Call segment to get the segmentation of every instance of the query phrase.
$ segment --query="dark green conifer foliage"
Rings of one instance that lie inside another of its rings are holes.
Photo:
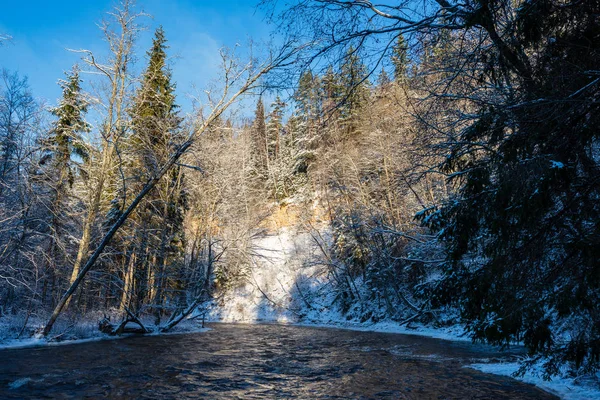
[[[293,168],[294,173],[306,173],[314,157],[314,150],[318,144],[319,140],[319,131],[320,119],[325,113],[324,118],[328,118],[333,107],[323,95],[323,89],[321,85],[326,83],[321,80],[308,69],[301,74],[294,96],[295,107],[293,116],[289,122],[288,133],[290,137],[288,139],[292,150]]]
[[[403,82],[407,79],[408,65],[409,60],[408,57],[408,45],[403,35],[399,34],[397,39],[392,49],[391,61],[393,65],[394,69],[394,80],[397,82]]]
[[[333,67],[329,65],[322,79],[319,97],[321,97],[323,102],[323,108],[326,114],[331,113],[333,108],[337,107],[343,96],[344,90],[339,74],[335,73]]]
[[[141,86],[135,97],[133,106],[130,112],[132,119],[132,142],[144,153],[142,162],[145,168],[145,174],[150,176],[162,165],[172,150],[179,126],[182,120],[177,111],[178,107],[175,103],[175,85],[171,83],[171,73],[166,65],[166,40],[162,27],[157,29],[151,50],[148,52],[149,64],[143,75]]]
[[[384,68],[383,67],[378,77],[377,83],[380,89],[381,88],[385,88],[389,86],[391,82],[391,80],[388,75]]]
[[[251,148],[253,161],[256,174],[260,177],[266,179],[268,172],[269,161],[268,156],[268,144],[267,131],[265,119],[265,112],[262,98],[259,98],[257,102],[255,113],[255,117],[251,132],[252,136]]]
[[[174,167],[163,178],[150,194],[144,199],[137,213],[137,242],[139,258],[136,265],[136,281],[137,307],[145,300],[150,301],[156,308],[157,323],[160,321],[161,307],[168,296],[176,302],[181,293],[180,272],[184,248],[183,218],[186,207],[185,193],[182,188],[183,173],[180,167]],[[178,113],[178,107],[175,102],[175,86],[171,81],[171,73],[166,64],[166,39],[162,27],[157,29],[152,47],[148,53],[149,61],[130,111],[131,119],[131,127],[130,150],[134,156],[131,162],[131,169],[139,188],[161,168],[182,140],[181,124],[182,120]],[[137,190],[129,192],[136,194]]]
[[[50,286],[54,289],[56,279],[60,274],[59,270],[67,255],[63,250],[67,247],[64,243],[67,231],[70,192],[74,182],[76,169],[83,163],[87,162],[89,157],[88,149],[80,135],[91,130],[84,118],[87,111],[88,103],[81,92],[79,71],[76,65],[67,76],[67,80],[58,82],[62,89],[62,97],[57,107],[51,110],[56,119],[48,136],[42,140],[43,153],[40,162],[44,176],[43,184],[49,188],[50,195],[46,206],[50,217],[48,222],[49,234],[49,240],[45,255],[48,278],[44,283],[44,289],[42,295],[42,301],[46,301],[46,293]]]
[[[308,119],[314,118],[318,111],[316,107],[317,103],[317,96],[318,94],[315,82],[315,78],[310,70],[306,70],[301,74],[297,88],[294,94],[294,98],[298,114],[309,120]]]
[[[428,224],[442,229],[450,251],[445,279],[438,294],[441,302],[458,304],[475,338],[503,345],[521,338],[532,353],[549,356],[546,366],[548,374],[557,373],[560,362],[571,361],[581,371],[592,371],[600,365],[600,163],[599,155],[600,127],[600,88],[597,70],[600,63],[600,31],[597,17],[600,13],[600,0],[566,3],[550,0],[526,0],[518,10],[512,38],[480,60],[487,63],[482,79],[491,81],[502,100],[481,106],[476,121],[463,131],[461,138],[453,143],[443,169],[459,187],[459,195],[438,211],[424,217]],[[488,1],[480,1],[479,20],[500,26]],[[559,344],[551,328],[568,327],[567,343]]]
[[[79,69],[75,66],[71,73],[67,74],[67,80],[59,83],[62,88],[62,98],[58,106],[52,109],[52,113],[57,119],[50,134],[43,142],[44,154],[42,159],[45,163],[51,159],[52,173],[56,178],[55,187],[56,197],[62,196],[65,190],[73,185],[75,167],[80,163],[72,158],[77,158],[81,161],[87,161],[89,156],[88,150],[80,134],[90,132],[90,126],[84,119],[88,104],[81,92],[79,73]]]
[[[351,47],[347,52],[340,68],[339,81],[339,86],[342,91],[339,107],[340,116],[339,118],[342,129],[348,134],[352,134],[356,132],[357,128],[357,119],[362,109],[366,106],[369,96],[369,88],[368,73],[366,67],[362,62],[356,50]],[[334,90],[334,87],[329,90]]]
[[[274,162],[278,159],[280,151],[280,140],[283,127],[283,115],[285,104],[278,95],[275,100],[271,105],[272,110],[269,114],[268,123],[266,127],[267,131],[268,156],[271,162]]]

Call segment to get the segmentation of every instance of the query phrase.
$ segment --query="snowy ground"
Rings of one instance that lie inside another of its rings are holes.
[[[332,327],[365,331],[375,331],[419,335],[447,340],[470,341],[460,326],[452,326],[440,329],[417,325],[409,328],[390,321],[381,321],[377,323],[361,323],[342,315],[335,305],[333,291],[324,267],[315,261],[322,255],[315,239],[323,240],[314,232],[298,231],[291,228],[280,228],[275,232],[255,240],[255,254],[253,266],[246,283],[224,295],[221,301],[209,308],[207,320],[213,321],[247,323],[273,322],[298,324],[309,326]],[[534,372],[530,372],[518,379],[533,384],[564,399],[600,399],[600,385],[595,377],[577,382],[573,379],[565,378],[555,378],[549,382],[545,381]],[[489,373],[511,376],[519,367],[518,363],[491,363],[489,364],[474,364],[469,367]]]
[[[98,318],[94,320],[80,321],[76,323],[69,323],[69,321],[59,320],[55,326],[53,332],[55,332],[54,336],[51,335],[47,338],[32,336],[30,332],[26,332],[18,338],[15,327],[20,325],[13,320],[9,320],[5,318],[0,321],[0,349],[13,348],[22,348],[40,346],[53,346],[107,340],[114,340],[129,336],[131,335],[111,336],[103,333],[98,330]],[[183,321],[175,327],[172,331],[165,333],[154,332],[150,334],[161,335],[180,334],[184,333],[201,332],[209,330],[209,328],[203,328],[200,320],[191,320]],[[28,325],[29,329],[36,326],[43,327],[43,321],[33,320]],[[149,328],[153,327],[150,320],[142,322]]]

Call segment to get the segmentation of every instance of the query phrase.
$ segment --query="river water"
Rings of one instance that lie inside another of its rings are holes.
[[[370,399],[556,399],[552,395],[510,378],[485,374],[462,366],[471,363],[511,358],[514,354],[500,353],[491,348],[463,342],[451,342],[417,336],[278,325],[245,325],[213,324],[210,331],[203,333],[137,337],[69,345],[6,350],[0,350],[0,398],[35,398],[194,399],[198,398],[269,399],[289,398]]]

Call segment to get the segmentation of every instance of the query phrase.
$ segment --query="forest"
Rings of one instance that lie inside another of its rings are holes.
[[[3,68],[0,83],[0,335],[9,338],[77,336],[78,325],[85,322],[106,333],[170,331],[183,321],[203,315],[205,308],[222,306],[229,294],[249,279],[257,253],[256,238],[270,234],[270,220],[309,234],[318,250],[305,267],[319,267],[319,279],[327,281],[334,309],[358,323],[392,321],[400,325],[459,326],[475,341],[506,347],[521,342],[529,353],[520,371],[541,364],[545,376],[595,374],[600,366],[600,0],[393,0],[377,4],[364,0],[264,0],[256,6],[269,22],[276,39],[260,48],[221,49],[219,80],[196,100],[193,112],[184,113],[178,103],[167,31],[154,20],[151,46],[142,50],[137,43],[147,21],[142,5],[123,0],[97,25],[104,40],[103,53],[76,49],[81,58],[58,83],[63,93],[54,105],[41,103],[23,73]],[[315,309],[307,280],[294,288],[301,304],[296,313],[298,322]],[[0,65],[12,37],[0,31]],[[235,111],[244,106],[251,109],[251,116]]]

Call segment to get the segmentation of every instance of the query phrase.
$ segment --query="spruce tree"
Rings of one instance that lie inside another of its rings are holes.
[[[280,150],[280,139],[283,127],[283,114],[285,105],[278,95],[276,99],[271,105],[272,110],[269,114],[268,122],[266,126],[267,133],[268,155],[270,160],[276,161],[279,156]]]
[[[44,186],[49,187],[49,195],[46,207],[49,212],[48,228],[50,232],[46,257],[50,275],[53,282],[56,278],[57,269],[66,256],[63,250],[67,247],[64,243],[65,239],[69,234],[66,226],[68,222],[67,218],[72,187],[75,179],[75,173],[82,163],[87,162],[89,157],[88,148],[80,135],[90,131],[90,127],[84,118],[87,111],[88,104],[81,91],[79,71],[76,65],[67,75],[67,79],[58,83],[62,89],[62,97],[57,107],[50,110],[56,119],[49,134],[41,141],[42,153],[40,163],[44,176]],[[44,288],[48,288],[45,282]]]
[[[261,178],[266,179],[268,172],[268,145],[267,130],[265,120],[265,112],[262,98],[259,98],[257,102],[255,113],[255,117],[251,132],[252,137],[251,148],[253,162],[256,175]]]
[[[146,300],[154,304],[157,323],[160,321],[161,307],[166,299],[168,287],[173,294],[181,290],[179,283],[180,266],[184,250],[183,215],[185,208],[185,197],[182,187],[183,174],[180,167],[173,167],[161,180],[154,189],[143,201],[136,213],[136,244],[137,261],[133,264],[135,281],[130,284],[137,296],[137,305]],[[152,47],[148,53],[149,61],[130,111],[131,123],[130,150],[134,158],[130,167],[139,188],[162,167],[182,139],[181,126],[182,119],[178,114],[178,107],[175,102],[175,86],[171,81],[171,73],[166,64],[166,39],[162,27],[156,31]]]
[[[362,109],[366,106],[369,96],[369,86],[368,75],[366,67],[362,62],[355,48],[350,47],[347,52],[340,68],[339,81],[339,86],[343,91],[339,105],[340,115],[339,119],[343,130],[348,134],[352,134],[356,132],[358,123],[357,120]]]
[[[86,162],[90,154],[80,134],[90,132],[90,126],[84,119],[88,104],[81,92],[79,73],[78,67],[76,65],[67,76],[67,80],[58,82],[62,89],[62,98],[58,106],[51,110],[52,114],[57,118],[49,135],[43,142],[44,155],[42,159],[45,163],[50,159],[52,173],[56,179],[54,183],[55,198],[61,197],[64,192],[73,185],[75,168],[79,163],[72,158],[76,157]]]
[[[600,32],[597,25],[600,2],[573,2],[567,8],[562,2],[527,0],[517,9],[507,42],[495,36],[494,53],[479,54],[475,61],[484,65],[480,78],[493,90],[477,111],[477,118],[462,131],[461,137],[448,144],[449,151],[441,169],[458,188],[458,194],[437,211],[424,218],[429,225],[441,229],[449,251],[446,274],[438,293],[439,302],[458,304],[474,338],[501,345],[522,339],[532,354],[549,356],[545,364],[548,375],[558,373],[559,366],[566,361],[585,372],[596,370],[600,365],[600,172],[598,153],[600,114],[598,104],[600,89],[595,71],[600,63]],[[489,31],[506,26],[488,6],[481,6],[478,17]]]
[[[295,106],[293,116],[289,119],[287,131],[289,135],[287,141],[290,147],[290,155],[293,165],[292,169],[295,174],[301,173],[305,174],[314,158],[314,152],[320,141],[319,132],[321,114],[327,114],[326,106],[321,85],[326,83],[309,70],[305,70],[301,75],[294,96],[294,102]]]
[[[339,115],[339,109],[338,107],[343,98],[344,89],[339,75],[334,70],[332,66],[329,66],[326,71],[323,77],[320,85],[319,98],[321,98],[323,113],[326,120],[335,120]]]
[[[394,69],[394,80],[399,83],[401,83],[405,81],[407,77],[408,67],[408,45],[403,35],[399,34],[395,43],[392,49],[391,61],[393,65]]]

